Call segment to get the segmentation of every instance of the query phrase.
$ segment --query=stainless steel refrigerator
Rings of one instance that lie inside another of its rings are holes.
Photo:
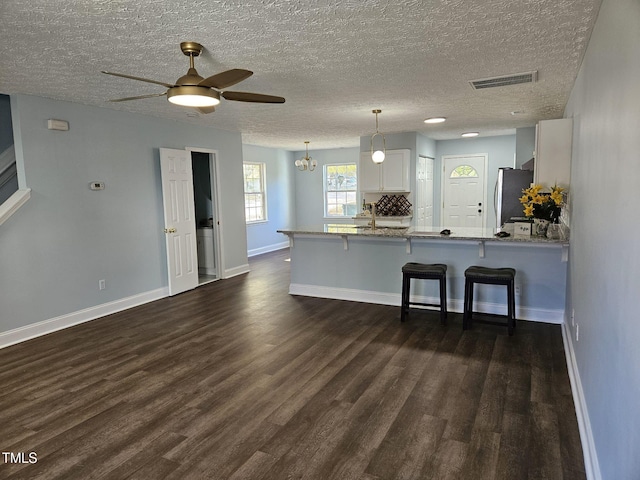
[[[523,207],[519,200],[522,195],[522,190],[528,188],[533,181],[533,171],[508,168],[500,168],[498,172],[498,176],[494,192],[494,208],[496,213],[497,227],[501,227],[508,220],[513,217],[523,217]]]

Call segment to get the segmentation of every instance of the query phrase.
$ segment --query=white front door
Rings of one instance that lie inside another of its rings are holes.
[[[488,158],[486,154],[475,154],[471,155],[459,155],[443,156],[442,204],[443,208],[442,215],[442,227],[483,227],[486,223],[486,192],[485,171]]]
[[[197,243],[194,210],[194,199],[191,155],[188,151],[160,148],[160,156],[166,244],[168,274],[169,294],[174,295],[195,288],[198,284]]]

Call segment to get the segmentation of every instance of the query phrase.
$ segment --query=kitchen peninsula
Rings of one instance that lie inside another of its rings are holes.
[[[565,297],[569,242],[565,239],[495,237],[493,229],[477,228],[451,228],[451,235],[440,235],[440,228],[364,228],[352,225],[326,224],[316,226],[277,230],[289,237],[291,250],[291,269],[290,294],[394,305],[400,306],[401,292],[401,266],[408,262],[431,263],[444,263],[448,265],[448,307],[450,311],[462,312],[464,293],[464,270],[471,265],[494,267],[511,267],[516,269],[516,310],[518,319],[555,323],[563,323],[565,316]],[[506,296],[503,288],[484,284],[476,290],[476,304],[479,311],[502,314],[506,311]],[[437,282],[421,282],[414,283],[412,294],[416,302],[437,303]]]

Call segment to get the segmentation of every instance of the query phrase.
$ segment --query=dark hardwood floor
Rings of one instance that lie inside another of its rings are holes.
[[[462,332],[460,315],[450,314],[448,326],[440,326],[437,312],[412,314],[405,324],[399,322],[399,307],[289,296],[287,250],[252,258],[251,273],[205,285],[197,289],[0,350],[0,451],[37,453],[37,463],[10,463],[0,456],[0,478],[5,479],[314,479],[585,479],[584,463],[559,326],[520,321],[516,334],[509,338],[505,327],[476,324],[472,330]]]

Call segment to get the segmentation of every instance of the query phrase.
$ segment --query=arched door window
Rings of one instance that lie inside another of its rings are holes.
[[[451,173],[450,178],[478,178],[478,172],[472,166],[468,165],[460,165],[454,169]]]

